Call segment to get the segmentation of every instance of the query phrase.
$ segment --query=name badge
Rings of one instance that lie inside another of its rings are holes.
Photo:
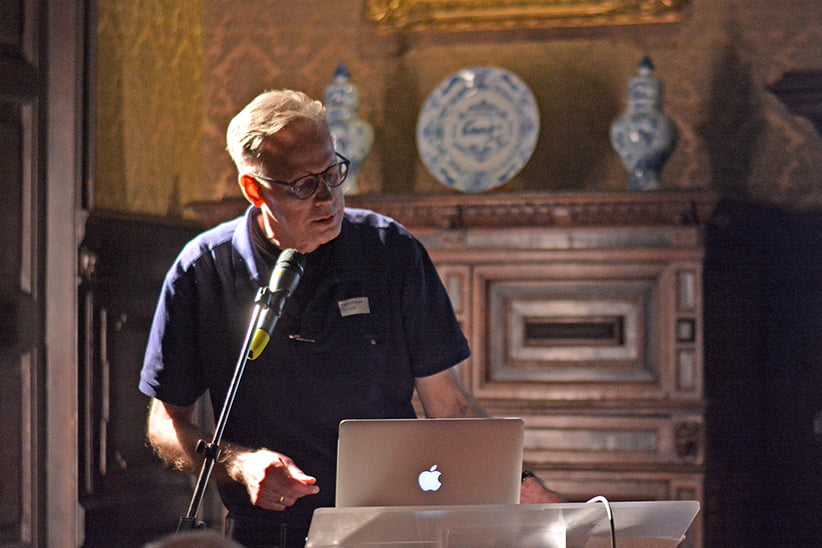
[[[370,314],[370,309],[369,302],[367,297],[358,297],[354,298],[348,299],[337,302],[339,307],[341,316],[344,317],[360,314]]]

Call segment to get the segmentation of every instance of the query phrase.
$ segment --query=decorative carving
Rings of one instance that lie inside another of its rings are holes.
[[[84,246],[80,249],[79,258],[79,275],[82,281],[86,283],[90,283],[95,280],[98,268],[98,255]]]
[[[348,206],[367,208],[391,217],[410,228],[439,229],[540,227],[651,226],[691,226],[704,224],[712,213],[716,200],[709,192],[668,192],[664,193],[534,193],[467,195],[458,194],[438,195],[370,195],[350,196],[346,200]],[[241,214],[248,204],[243,198],[232,198],[216,201],[200,201],[187,204],[185,208],[206,226],[212,226]]]
[[[643,195],[638,193],[520,194],[500,194],[474,196],[461,195],[392,197],[362,196],[347,201],[350,206],[369,208],[394,218],[410,228],[484,228],[598,226],[650,226],[659,225],[690,226],[704,223],[712,212],[715,198],[705,193],[658,193]]]
[[[367,0],[366,17],[387,31],[400,30],[422,31],[431,30],[460,31],[465,30],[494,30],[518,28],[566,27],[669,22],[680,20],[690,0],[614,0],[606,2],[591,0],[520,0],[516,1],[504,0]]]
[[[696,422],[683,422],[676,425],[674,432],[674,441],[677,455],[680,459],[687,460],[696,460],[699,454],[701,442],[701,425]]]

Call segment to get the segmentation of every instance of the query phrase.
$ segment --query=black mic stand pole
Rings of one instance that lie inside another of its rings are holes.
[[[219,457],[220,451],[220,445],[230,411],[234,401],[247,362],[252,340],[261,312],[270,307],[276,293],[282,291],[272,292],[268,286],[259,288],[255,301],[255,305],[241,352],[236,365],[234,374],[228,389],[224,403],[217,423],[212,441],[208,444],[202,439],[198,441],[196,452],[205,456],[199,477],[190,504],[187,515],[180,519],[177,530],[178,535],[181,531],[204,528],[205,523],[197,521],[197,517],[212,470]]]

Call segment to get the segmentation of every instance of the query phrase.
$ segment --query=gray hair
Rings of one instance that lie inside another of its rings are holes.
[[[326,124],[325,108],[321,102],[312,99],[302,92],[290,90],[271,90],[260,94],[238,113],[228,125],[226,137],[228,151],[238,170],[242,172],[247,165],[257,163],[259,147],[265,138],[278,132],[291,123],[299,119],[311,121],[316,124]]]

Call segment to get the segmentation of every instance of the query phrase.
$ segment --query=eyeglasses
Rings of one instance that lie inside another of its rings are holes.
[[[350,161],[340,154],[335,152],[340,161],[319,173],[305,175],[291,182],[284,182],[260,175],[256,174],[251,175],[261,183],[275,184],[289,187],[295,197],[301,200],[305,200],[314,195],[318,188],[321,181],[330,189],[340,186],[345,180],[349,171]]]

